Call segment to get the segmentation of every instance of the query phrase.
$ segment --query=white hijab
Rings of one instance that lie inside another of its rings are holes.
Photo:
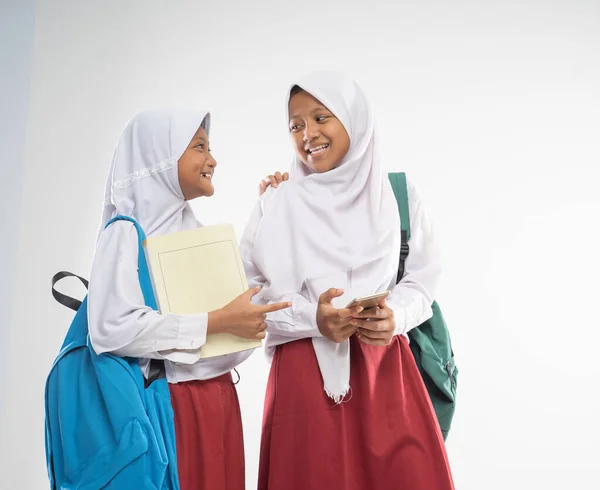
[[[351,144],[348,152],[338,167],[325,173],[314,173],[295,156],[290,173],[290,181],[282,185],[269,197],[257,235],[252,257],[266,279],[261,295],[266,300],[272,300],[307,289],[312,301],[331,287],[346,289],[344,296],[334,301],[334,307],[343,307],[355,296],[373,294],[383,283],[385,288],[394,281],[400,246],[400,219],[392,189],[382,164],[380,141],[371,108],[363,92],[356,83],[340,74],[332,72],[316,72],[294,83],[315,97],[339,119],[350,137]],[[313,338],[313,344],[327,394],[339,404],[349,390],[350,366],[349,341],[337,344],[325,338]],[[368,264],[367,280],[347,284],[331,283],[342,275]]]
[[[145,111],[135,116],[125,127],[115,150],[106,185],[105,198],[100,234],[108,221],[116,215],[124,215],[134,218],[141,226],[147,236],[185,230],[196,227],[197,223],[189,203],[185,200],[179,184],[177,164],[200,125],[209,133],[210,125],[210,114],[205,111],[189,111],[169,109]]]

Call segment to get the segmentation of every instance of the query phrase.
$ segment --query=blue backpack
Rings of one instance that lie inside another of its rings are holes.
[[[173,414],[167,381],[163,376],[147,386],[137,360],[106,354],[97,355],[91,345],[88,332],[87,297],[81,302],[57,292],[54,287],[58,280],[75,274],[60,272],[53,279],[53,295],[60,303],[76,311],[62,347],[48,375],[45,391],[45,431],[47,467],[51,490],[65,489],[90,490],[108,489],[113,490],[179,490]],[[134,224],[138,233],[139,249],[138,266],[140,283],[146,306],[157,309],[142,245],[145,235],[139,224],[131,218],[117,215],[107,226],[118,220],[126,220]],[[87,281],[79,277],[87,288]]]

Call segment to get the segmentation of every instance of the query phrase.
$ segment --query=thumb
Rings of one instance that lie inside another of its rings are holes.
[[[259,293],[262,288],[260,286],[256,286],[256,287],[248,289],[243,295],[248,301],[250,301],[252,297]]]
[[[345,292],[343,290],[334,288],[331,288],[326,291],[320,296],[319,301],[321,303],[327,304],[331,302],[334,298],[342,296]]]

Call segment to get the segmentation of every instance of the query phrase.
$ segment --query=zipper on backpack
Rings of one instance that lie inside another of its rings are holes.
[[[450,364],[450,361],[448,361],[445,366],[450,379],[452,388],[455,389],[455,382]]]

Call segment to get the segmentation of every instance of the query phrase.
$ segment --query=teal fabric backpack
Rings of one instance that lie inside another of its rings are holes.
[[[167,380],[162,378],[146,383],[137,359],[119,357],[109,354],[96,354],[89,341],[87,310],[87,297],[81,302],[56,291],[54,286],[58,280],[74,274],[62,272],[54,276],[52,292],[58,301],[76,312],[61,349],[48,375],[45,391],[45,435],[47,468],[51,490],[67,489],[74,490],[179,490],[173,413]],[[145,235],[138,223],[131,218],[117,215],[107,226],[117,220],[129,220],[138,230],[138,275],[146,306],[157,309],[142,245]],[[87,288],[86,279],[79,278]]]
[[[444,439],[448,436],[455,410],[457,381],[458,370],[456,366],[450,337],[448,329],[438,304],[434,301],[432,305],[433,316],[422,324],[409,331],[410,346],[433,405]],[[408,258],[411,233],[410,228],[410,217],[406,178],[405,173],[390,173],[388,176],[396,198],[401,220],[401,248],[399,269],[397,281],[401,280],[404,275],[406,257]]]

